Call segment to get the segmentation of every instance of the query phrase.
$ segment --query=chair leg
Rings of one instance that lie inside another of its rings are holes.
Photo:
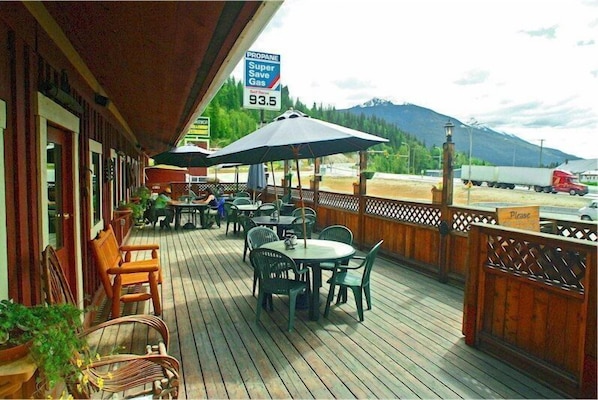
[[[324,317],[328,318],[331,303],[333,299],[336,285],[332,283],[331,282],[329,292],[327,297],[326,306],[324,312]]]
[[[370,310],[372,309],[371,300],[370,289],[369,285],[367,285],[363,288],[366,301],[367,305],[367,309]]]
[[[358,314],[360,323],[364,321],[363,301],[362,296],[362,291],[360,287],[353,287],[350,289],[352,289],[355,299]]]
[[[290,333],[293,329],[294,323],[295,313],[297,294],[298,293],[294,292],[289,294],[289,313],[288,330]]]
[[[256,309],[256,323],[259,323],[260,319],[261,312],[262,308],[264,305],[264,293],[261,291],[259,291],[258,294]]]
[[[149,279],[150,291],[152,299],[154,310],[154,314],[158,316],[161,315],[161,304],[159,294],[157,279],[155,274],[154,273],[150,273],[149,275]]]
[[[246,259],[247,250],[248,252],[248,247],[247,238],[245,238],[244,247],[243,255],[243,259],[244,263]]]
[[[257,287],[258,279],[258,275],[256,270],[254,270],[253,285],[252,294],[255,298],[255,292]]]

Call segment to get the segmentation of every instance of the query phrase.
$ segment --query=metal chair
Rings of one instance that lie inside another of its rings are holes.
[[[360,264],[356,266],[349,265],[337,268],[333,270],[333,275],[328,281],[330,288],[324,313],[324,317],[328,317],[330,309],[330,305],[334,296],[336,286],[340,286],[336,304],[347,301],[347,289],[350,288],[354,296],[359,317],[359,321],[364,321],[362,292],[366,296],[367,310],[371,310],[370,276],[377,253],[383,242],[381,239],[369,252]],[[355,272],[359,269],[363,269],[361,275]]]
[[[269,242],[278,241],[279,239],[276,233],[272,230],[266,227],[260,226],[249,229],[247,232],[247,242],[248,248],[251,255],[251,251],[258,248],[262,245]],[[257,284],[258,278],[258,274],[255,265],[251,264],[254,269],[253,288],[252,293],[255,297],[255,292]],[[250,259],[251,262],[251,256]]]
[[[256,310],[256,323],[259,323],[262,307],[269,307],[271,312],[273,309],[272,294],[289,296],[288,332],[292,331],[294,324],[295,311],[297,298],[298,294],[304,293],[309,297],[309,287],[307,282],[288,278],[288,272],[293,271],[296,277],[301,275],[308,274],[308,268],[298,268],[294,261],[283,253],[273,250],[261,248],[256,248],[250,254],[250,259],[256,270],[259,278],[259,286]]]

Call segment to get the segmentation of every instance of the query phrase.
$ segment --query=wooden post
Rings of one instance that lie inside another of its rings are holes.
[[[450,233],[452,225],[452,219],[450,211],[450,207],[453,201],[453,179],[454,175],[453,168],[453,161],[454,145],[451,135],[447,135],[447,139],[443,146],[443,182],[441,208],[441,222],[439,227],[440,235],[440,244],[439,281],[445,283],[448,281],[448,273],[451,254],[449,247],[451,238]]]
[[[364,241],[365,235],[365,217],[364,219],[366,200],[366,192],[367,188],[366,183],[367,181],[364,176],[361,172],[365,170],[367,166],[367,151],[360,151],[359,154],[359,188],[358,192],[359,206],[359,212],[358,223],[359,229],[357,237],[359,245],[360,245],[362,249],[365,245]]]
[[[312,191],[313,189],[313,202],[314,208],[317,213],[319,201],[319,193],[320,177],[320,172],[321,158],[315,158],[314,161],[314,169],[313,186]]]

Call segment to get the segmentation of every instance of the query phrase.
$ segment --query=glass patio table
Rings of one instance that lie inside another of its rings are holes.
[[[297,263],[303,263],[309,266],[312,270],[312,290],[309,311],[309,315],[310,319],[315,321],[319,319],[319,292],[322,282],[322,273],[319,264],[323,262],[341,262],[351,257],[355,254],[355,249],[350,245],[343,243],[333,241],[313,239],[307,239],[307,245],[305,248],[303,239],[299,239],[293,249],[287,249],[283,240],[264,244],[259,248],[265,248],[278,251],[293,259]]]

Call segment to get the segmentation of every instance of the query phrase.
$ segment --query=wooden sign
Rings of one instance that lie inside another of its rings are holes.
[[[501,225],[515,228],[540,232],[539,206],[518,206],[514,207],[497,207],[497,216],[499,225]]]

